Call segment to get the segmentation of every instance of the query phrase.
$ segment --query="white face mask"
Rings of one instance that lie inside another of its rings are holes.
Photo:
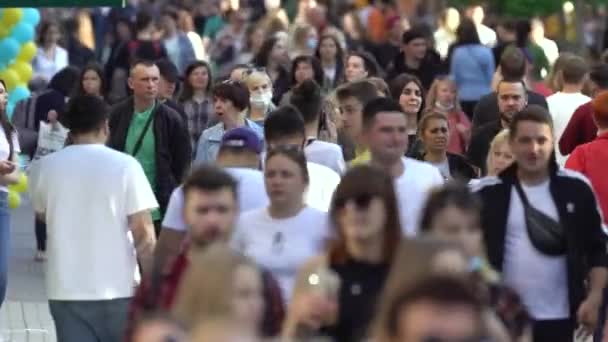
[[[265,108],[269,106],[272,100],[272,92],[270,91],[265,91],[267,92],[256,93],[251,95],[250,98],[250,102],[251,106],[258,108]]]
[[[437,100],[435,104],[436,108],[437,108],[444,111],[451,111],[454,107],[454,105],[452,104],[447,106],[442,104],[442,103],[438,101]]]

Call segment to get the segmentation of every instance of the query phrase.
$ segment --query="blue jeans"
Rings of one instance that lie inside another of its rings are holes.
[[[0,308],[5,298],[7,286],[8,264],[10,244],[10,212],[8,207],[7,192],[0,191]]]
[[[130,298],[122,298],[122,299],[91,301],[64,301],[50,300],[49,303],[51,313],[56,327],[57,341],[66,342],[108,342],[123,341],[125,335]]]

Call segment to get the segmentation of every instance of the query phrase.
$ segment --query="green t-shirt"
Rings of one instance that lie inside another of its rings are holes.
[[[218,32],[220,32],[224,27],[226,23],[225,22],[222,18],[221,16],[217,15],[211,17],[206,20],[205,25],[203,31],[201,35],[203,37],[207,37],[212,40],[214,40]]]
[[[134,112],[133,118],[129,127],[126,139],[125,152],[133,156],[140,163],[149,182],[153,190],[156,192],[157,188],[156,179],[156,151],[154,129],[154,118],[150,124],[149,127],[144,136],[140,147],[135,156],[133,153],[135,146],[150,116],[156,106],[155,105],[142,112]],[[153,221],[157,221],[161,219],[161,215],[160,210],[156,209],[151,213]]]

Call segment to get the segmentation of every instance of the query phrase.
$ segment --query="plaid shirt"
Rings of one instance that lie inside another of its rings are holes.
[[[160,278],[160,282],[156,290],[151,288],[152,284],[149,279],[142,280],[131,302],[129,309],[127,326],[126,341],[130,341],[135,328],[138,322],[145,313],[159,311],[170,311],[174,304],[179,286],[188,268],[189,261],[186,255],[187,247],[177,257],[170,272]],[[263,336],[270,337],[276,336],[280,332],[285,314],[284,306],[280,288],[275,279],[271,276],[269,272],[262,271],[264,289],[263,293],[265,304],[265,310],[261,328]]]
[[[209,121],[213,114],[213,106],[212,102],[208,97],[202,102],[197,102],[192,99],[187,100],[183,103],[184,109],[187,119],[187,125],[191,140],[192,147],[194,153],[201,134],[207,127]]]

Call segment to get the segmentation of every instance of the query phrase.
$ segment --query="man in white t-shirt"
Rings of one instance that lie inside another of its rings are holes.
[[[407,236],[414,236],[418,233],[419,217],[431,189],[444,183],[444,179],[438,169],[427,163],[404,157],[408,147],[407,119],[398,102],[387,98],[376,98],[365,105],[363,117],[364,129],[363,134],[371,153],[371,164],[380,167],[390,174],[395,180],[395,188],[398,199],[402,232]]]
[[[553,119],[555,134],[555,152],[559,166],[564,167],[567,157],[561,154],[558,143],[572,116],[578,107],[592,100],[591,98],[581,93],[586,80],[586,76],[588,72],[588,67],[586,61],[582,58],[577,56],[573,56],[565,59],[561,73],[563,82],[562,90],[546,98],[548,107]]]
[[[269,149],[282,145],[291,145],[300,149],[305,149],[306,137],[305,124],[300,112],[294,106],[283,106],[269,114],[265,121],[264,128],[265,141]],[[325,166],[309,161],[307,165],[310,180],[308,189],[305,195],[305,201],[308,206],[327,212],[329,209],[334,192],[340,181],[340,177],[338,173]]]
[[[344,173],[346,167],[342,149],[339,145],[319,140],[318,136],[322,125],[327,125],[327,120],[325,116],[321,117],[322,107],[324,101],[321,92],[321,88],[312,80],[306,80],[292,90],[292,94],[290,98],[291,104],[299,110],[302,115],[305,125],[307,140],[304,150],[307,160],[327,167],[331,169],[340,175]]]
[[[138,262],[145,276],[150,272],[155,241],[155,234],[150,211],[158,207],[154,194],[141,166],[133,157],[104,146],[108,136],[108,109],[103,100],[93,96],[80,96],[70,100],[64,122],[71,131],[73,144],[31,165],[31,195],[36,215],[48,224],[48,259],[46,272],[47,294],[59,342],[119,341],[123,338],[126,322],[128,305],[137,281],[137,268]]]
[[[608,276],[608,256],[606,252],[606,237],[602,229],[601,212],[590,184],[584,176],[576,172],[560,168],[552,157],[554,137],[551,117],[547,110],[537,105],[531,105],[514,116],[510,124],[510,146],[516,162],[497,177],[488,177],[481,180],[474,188],[485,204],[481,214],[481,220],[487,257],[492,267],[502,274],[502,280],[519,294],[532,320],[533,341],[546,341],[569,342],[573,340],[575,328],[579,325],[583,334],[593,334],[597,325],[598,314]]]
[[[263,143],[254,131],[246,127],[240,127],[226,132],[222,138],[222,142],[216,162],[218,166],[222,167],[237,181],[239,211],[245,211],[267,206],[269,201],[265,190],[263,174],[259,169],[261,163],[260,158]],[[174,190],[170,198],[169,204],[163,221],[162,228],[156,250],[156,262],[164,265],[164,270],[171,266],[175,258],[179,253],[188,229],[183,217],[184,199],[182,187],[180,186]]]

